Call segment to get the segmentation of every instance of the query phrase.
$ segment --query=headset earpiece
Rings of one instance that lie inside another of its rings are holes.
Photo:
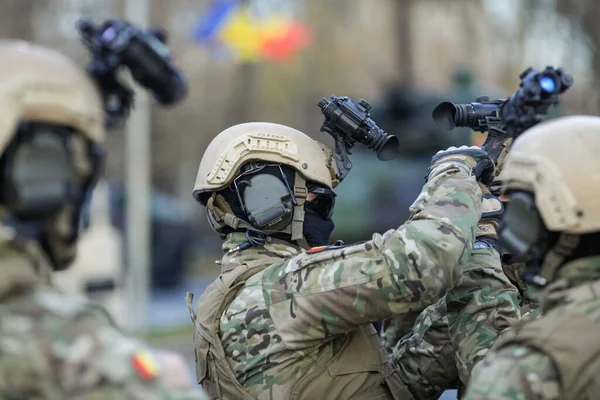
[[[242,197],[244,207],[248,215],[249,221],[253,225],[259,229],[270,230],[279,230],[284,228],[291,223],[293,211],[293,206],[289,190],[282,180],[273,175],[267,174],[257,174],[246,180],[247,184],[244,185]]]
[[[15,216],[26,219],[36,219],[54,212],[60,208],[78,189],[76,178],[66,141],[67,137],[60,127],[55,130],[52,126],[37,124],[21,124],[16,136],[7,149],[2,159],[2,168],[0,194],[0,199],[5,207]]]

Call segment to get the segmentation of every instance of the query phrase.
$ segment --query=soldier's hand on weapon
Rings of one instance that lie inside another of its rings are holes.
[[[469,173],[474,175],[477,180],[486,184],[492,181],[494,169],[494,163],[488,154],[482,148],[475,146],[464,146],[456,147],[452,146],[445,150],[437,152],[432,158],[428,173],[427,180],[431,179],[447,169],[449,165],[457,165],[462,166]]]

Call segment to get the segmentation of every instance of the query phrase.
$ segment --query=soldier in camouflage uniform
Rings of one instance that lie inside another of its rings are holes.
[[[527,131],[515,141],[500,177],[504,183],[503,190],[510,200],[499,235],[501,243],[516,256],[527,261],[526,282],[540,288],[539,297],[543,316],[532,321],[521,322],[502,336],[474,370],[464,398],[469,400],[486,399],[503,400],[540,399],[597,399],[600,392],[598,376],[600,372],[600,341],[598,337],[600,278],[600,211],[595,194],[600,188],[600,162],[596,152],[600,145],[600,117],[576,116],[559,118],[538,125]]]
[[[437,399],[446,389],[462,389],[468,381],[473,367],[481,360],[500,334],[508,327],[522,319],[534,319],[539,313],[539,308],[535,308],[535,302],[529,297],[524,297],[514,284],[499,267],[492,250],[477,248],[472,252],[461,284],[437,302],[416,316],[412,326],[401,318],[387,320],[383,328],[382,341],[396,369],[416,399]],[[516,270],[520,266],[515,264],[507,265],[502,263],[504,269]],[[519,314],[517,304],[521,304]]]
[[[52,287],[50,277],[52,270],[66,268],[74,257],[80,208],[85,197],[94,186],[101,169],[104,132],[104,109],[100,93],[85,71],[67,58],[49,49],[18,41],[1,41],[0,46],[0,181],[0,399],[205,399],[204,395],[195,388],[180,359],[173,359],[173,355],[163,352],[156,356],[141,342],[125,335],[115,327],[104,310],[96,306],[62,294]],[[160,367],[176,368],[168,373],[181,375],[167,391]]]
[[[382,341],[396,369],[416,399],[428,399],[437,398],[447,389],[460,387],[467,382],[473,365],[480,360],[499,334],[520,318],[518,291],[503,271],[495,230],[497,226],[496,220],[501,214],[500,202],[488,192],[484,201],[484,211],[477,230],[474,248],[465,269],[462,282],[436,303],[426,308],[416,319],[414,326],[410,327],[399,318],[391,319],[385,322],[382,334]],[[485,212],[485,208],[489,208],[491,212]]]
[[[413,215],[409,222],[363,243],[347,246],[326,246],[333,227],[331,219],[335,195],[332,190],[337,183],[332,151],[300,132],[280,124],[250,123],[232,127],[219,134],[208,147],[201,161],[194,192],[195,198],[206,206],[209,223],[224,238],[221,276],[204,292],[193,311],[192,295],[188,293],[188,303],[196,328],[194,342],[198,380],[213,398],[234,399],[403,399],[411,397],[390,367],[371,322],[420,310],[439,299],[447,289],[457,284],[473,244],[474,235],[481,208],[481,190],[475,179],[493,171],[489,157],[479,148],[452,148],[433,157],[426,185],[411,208]]]
[[[420,314],[414,316],[414,326],[410,326],[410,320],[399,318],[386,321],[382,333],[383,344],[405,383],[416,399],[437,399],[447,389],[459,389],[459,395],[467,384],[473,367],[481,360],[500,334],[521,319],[535,319],[539,314],[538,305],[527,286],[520,277],[524,264],[514,262],[508,251],[502,249],[497,239],[498,224],[503,208],[500,202],[490,193],[485,193],[484,208],[476,234],[475,247],[465,268],[462,282],[437,303],[427,308]],[[496,169],[496,175],[501,171],[505,152]],[[491,188],[496,193],[500,192],[495,181]],[[507,149],[511,142],[506,142]]]

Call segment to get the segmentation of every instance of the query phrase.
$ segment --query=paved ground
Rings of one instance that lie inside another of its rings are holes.
[[[151,295],[149,322],[151,330],[160,331],[176,328],[180,332],[163,337],[154,337],[150,340],[154,346],[179,352],[187,359],[190,367],[190,371],[194,374],[193,356],[192,347],[192,325],[185,301],[185,296],[186,292],[191,292],[195,293],[197,299],[211,282],[211,278],[198,278],[189,280],[168,291],[156,292]],[[442,400],[452,400],[456,399],[456,390],[448,390],[439,398]],[[190,329],[186,331],[185,327]]]

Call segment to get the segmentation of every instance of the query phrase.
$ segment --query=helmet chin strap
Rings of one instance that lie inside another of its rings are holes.
[[[293,209],[292,223],[280,232],[292,235],[291,236],[291,240],[296,242],[302,248],[307,249],[311,247],[305,238],[303,233],[305,214],[304,206],[308,192],[306,181],[299,173],[295,172],[293,192],[296,202],[296,204]]]
[[[227,226],[233,229],[252,229],[254,228],[250,223],[235,216],[234,212],[222,195],[215,193],[214,192],[208,200],[206,205],[208,222],[213,230],[224,240],[224,236],[223,229]]]
[[[305,213],[304,206],[308,192],[305,179],[296,172],[293,190],[296,200],[296,204],[293,209],[293,216],[291,226],[291,239],[294,241],[305,241],[303,234],[303,226]]]

